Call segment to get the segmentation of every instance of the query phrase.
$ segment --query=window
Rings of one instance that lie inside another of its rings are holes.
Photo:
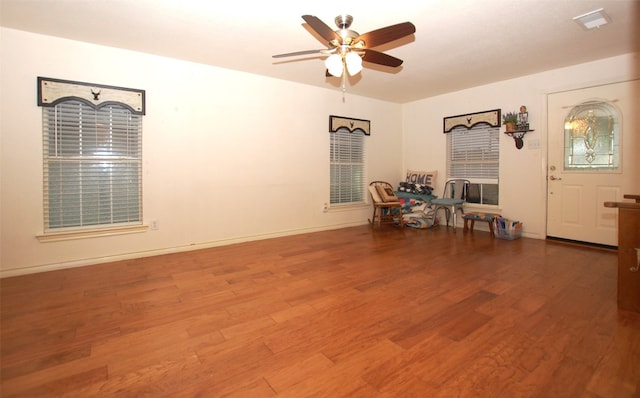
[[[97,108],[83,101],[68,99],[57,102],[54,106],[43,107],[44,159],[44,195],[45,233],[70,228],[91,228],[142,223],[141,195],[142,143],[142,115],[133,113],[128,107],[118,104],[109,104]]]
[[[565,170],[617,170],[619,166],[620,151],[619,132],[620,126],[618,112],[610,103],[595,101],[591,101],[576,106],[571,110],[565,120],[564,133],[565,137],[564,142],[564,166]]]
[[[334,132],[330,133],[330,205],[338,205],[364,203],[365,199],[366,181],[366,162],[365,135],[362,130],[357,130],[350,132],[347,128],[341,127]]]
[[[467,197],[467,202],[488,205],[498,205],[499,144],[499,127],[491,127],[485,124],[480,124],[468,129],[464,127],[457,127],[447,134],[447,178],[464,178],[470,180],[471,184]]]

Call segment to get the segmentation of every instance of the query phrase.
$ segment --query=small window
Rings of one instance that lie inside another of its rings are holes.
[[[364,203],[365,199],[366,179],[366,163],[365,134],[360,130],[356,130],[351,132],[346,128],[340,128],[336,131],[330,134],[330,205],[359,204]]]
[[[617,170],[619,166],[619,154],[620,150],[619,135],[619,119],[617,110],[610,104],[605,102],[592,101],[578,105],[571,110],[565,120],[564,132],[565,130],[564,148],[565,170]]]
[[[499,127],[492,127],[485,124],[480,124],[468,129],[464,127],[457,127],[447,134],[447,179],[456,178],[468,179],[471,183],[467,197],[467,202],[488,205],[498,205],[499,186],[498,182],[499,170]]]
[[[98,109],[82,101],[74,100],[63,100],[55,105],[43,108],[44,156],[44,196],[45,232],[60,231],[64,229],[92,228],[131,224],[141,224],[142,220],[142,156],[142,115],[132,113],[129,108],[116,104],[102,106]]]

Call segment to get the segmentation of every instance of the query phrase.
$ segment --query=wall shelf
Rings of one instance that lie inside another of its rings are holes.
[[[513,138],[515,142],[515,145],[517,149],[521,149],[523,146],[523,139],[526,133],[531,132],[536,130],[528,129],[525,130],[524,130],[505,131],[505,134]]]

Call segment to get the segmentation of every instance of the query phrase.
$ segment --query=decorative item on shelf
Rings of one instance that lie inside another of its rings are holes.
[[[522,105],[520,108],[520,111],[517,116],[516,130],[521,131],[525,131],[529,130],[528,114],[526,106]]]
[[[533,131],[529,128],[528,113],[526,106],[522,105],[519,113],[512,112],[508,112],[503,115],[503,121],[505,125],[505,134],[513,138],[517,149],[522,149],[523,145],[523,139],[526,133]]]
[[[507,133],[508,132],[512,132],[516,130],[516,125],[518,118],[517,114],[514,112],[508,112],[503,114],[503,122],[506,128]]]

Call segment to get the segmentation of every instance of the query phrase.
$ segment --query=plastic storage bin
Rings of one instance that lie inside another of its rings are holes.
[[[507,240],[513,240],[521,238],[523,224],[518,221],[514,221],[500,217],[496,217],[494,221],[494,233],[496,238]]]

